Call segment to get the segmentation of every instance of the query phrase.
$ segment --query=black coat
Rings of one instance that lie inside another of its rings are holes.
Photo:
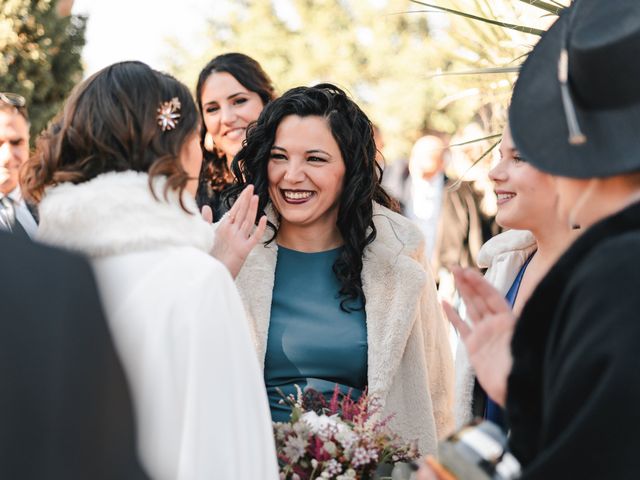
[[[525,479],[639,479],[640,473],[640,315],[640,204],[636,204],[590,227],[567,251],[541,282],[525,306],[515,332],[512,345],[514,363],[508,386],[507,410],[511,431],[510,446],[515,455],[525,466]]]
[[[121,365],[116,355],[98,297],[92,273],[87,262],[79,257],[19,239],[0,231],[0,478],[25,480],[48,479],[72,480],[101,479],[146,479],[135,455],[134,425],[129,394]]]

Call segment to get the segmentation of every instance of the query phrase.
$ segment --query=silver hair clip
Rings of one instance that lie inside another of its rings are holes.
[[[181,116],[179,112],[181,104],[178,98],[174,96],[170,101],[162,102],[160,106],[157,110],[158,113],[157,118],[158,124],[163,132],[174,129],[178,123]]]

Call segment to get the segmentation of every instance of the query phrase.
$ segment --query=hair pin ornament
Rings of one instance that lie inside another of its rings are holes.
[[[158,124],[163,132],[174,129],[178,123],[180,116],[179,111],[181,107],[181,103],[176,96],[169,101],[162,102],[157,111],[158,113],[157,118]]]

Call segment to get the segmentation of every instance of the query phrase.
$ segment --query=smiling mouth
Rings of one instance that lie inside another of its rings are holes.
[[[313,191],[293,190],[281,190],[281,194],[286,202],[292,204],[299,204],[307,202],[315,194]]]
[[[240,127],[236,128],[230,129],[225,132],[223,136],[226,136],[230,134],[234,134],[241,131],[244,131],[244,127]]]
[[[504,192],[506,193],[497,193],[497,203],[500,204],[504,203],[510,200],[516,196],[516,194],[514,193],[508,193]]]

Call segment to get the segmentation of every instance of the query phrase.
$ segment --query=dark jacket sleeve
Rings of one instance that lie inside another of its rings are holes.
[[[640,295],[637,290],[640,283],[640,259],[628,256],[627,252],[638,252],[640,248],[636,240],[621,238],[595,250],[584,260],[571,279],[559,303],[546,348],[544,364],[544,379],[542,393],[542,424],[539,453],[526,470],[524,479],[592,478],[640,479],[640,457],[637,446],[640,427]]]
[[[2,234],[0,238],[0,252],[4,255],[3,274],[0,278],[0,303],[2,307],[0,326],[0,449],[0,478],[41,479],[146,479],[136,456],[134,422],[127,384],[106,323],[91,270],[86,261],[73,255],[26,242],[20,243]]]

